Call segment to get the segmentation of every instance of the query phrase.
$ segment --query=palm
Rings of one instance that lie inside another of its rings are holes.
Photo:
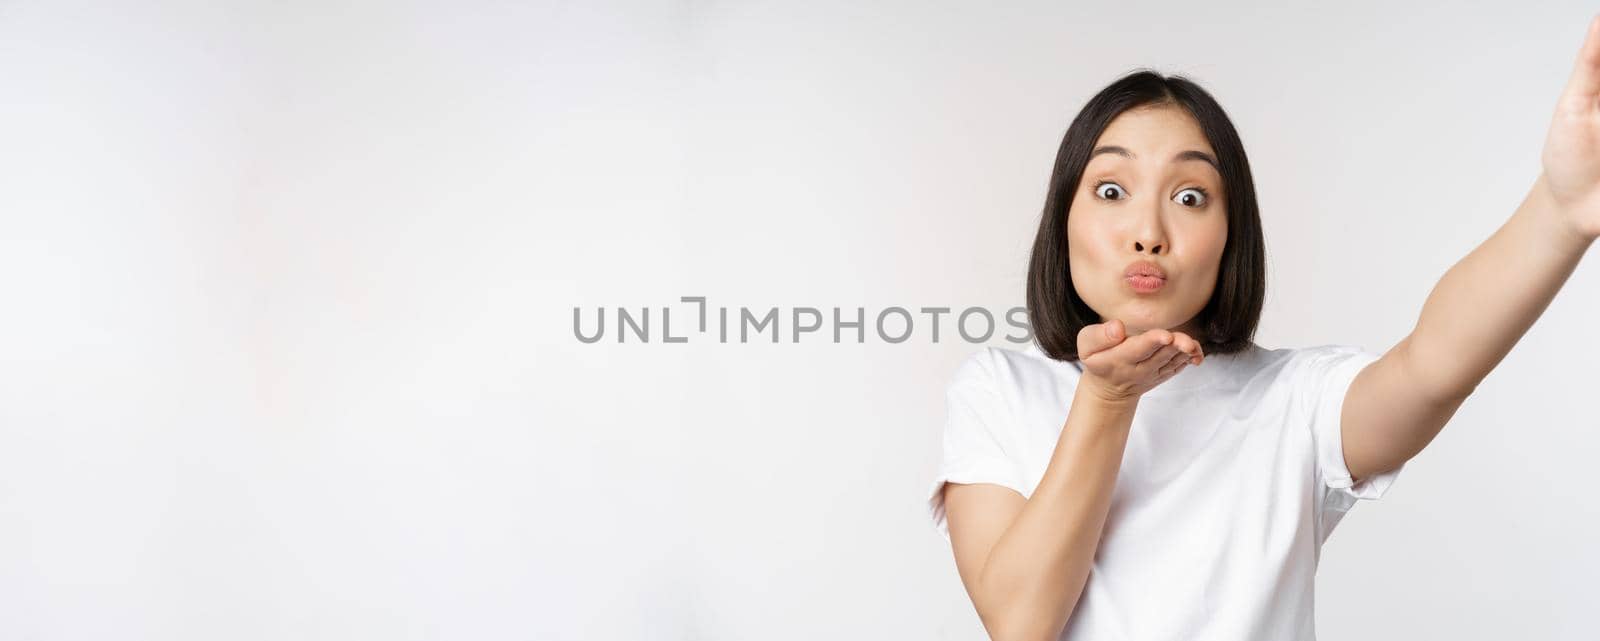
[[[1567,85],[1558,102],[1541,156],[1544,172],[1551,194],[1559,206],[1568,213],[1571,225],[1587,238],[1600,237],[1600,16],[1590,20],[1587,33]]]

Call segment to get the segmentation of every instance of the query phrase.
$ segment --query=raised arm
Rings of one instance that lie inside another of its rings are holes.
[[[1592,18],[1570,77],[1557,105],[1541,156],[1543,170],[1519,207],[1499,230],[1450,269],[1429,294],[1413,332],[1356,376],[1344,401],[1341,428],[1347,466],[1355,479],[1398,467],[1423,449],[1438,433],[1460,405],[1521,338],[1552,300],[1600,232],[1600,63],[1600,16]]]

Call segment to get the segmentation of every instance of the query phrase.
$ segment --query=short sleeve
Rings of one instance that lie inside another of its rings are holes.
[[[1303,391],[1304,410],[1310,413],[1311,430],[1314,443],[1317,473],[1323,485],[1324,508],[1338,512],[1347,511],[1358,500],[1378,500],[1386,493],[1405,465],[1373,475],[1354,484],[1344,456],[1341,425],[1343,403],[1356,374],[1381,356],[1354,346],[1328,345],[1311,349],[1297,374],[1296,386]],[[1330,530],[1336,519],[1328,524]]]
[[[946,416],[943,429],[942,454],[939,465],[928,492],[927,502],[934,527],[948,541],[949,535],[944,502],[944,486],[946,482],[965,483],[992,483],[1013,489],[1026,496],[1016,463],[1007,453],[1009,414],[997,389],[993,348],[984,348],[959,365],[946,388]]]

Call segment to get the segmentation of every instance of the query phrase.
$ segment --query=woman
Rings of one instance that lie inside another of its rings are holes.
[[[1414,331],[1382,355],[1343,345],[1267,350],[1252,343],[1265,287],[1262,235],[1248,162],[1233,125],[1210,95],[1186,79],[1139,71],[1116,81],[1091,99],[1070,125],[1060,148],[1029,266],[1027,301],[1036,341],[1023,351],[988,348],[960,365],[948,389],[943,461],[928,498],[935,526],[950,540],[960,576],[985,628],[994,639],[1313,639],[1313,581],[1322,542],[1356,500],[1380,498],[1407,462],[1430,442],[1471,392],[1536,320],[1600,231],[1600,23],[1593,19],[1544,143],[1541,174],[1509,222],[1446,273],[1427,299]]]

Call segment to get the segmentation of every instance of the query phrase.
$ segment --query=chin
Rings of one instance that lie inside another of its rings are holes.
[[[1121,315],[1110,317],[1122,321],[1129,331],[1129,335],[1135,335],[1153,329],[1163,329],[1174,330],[1184,324],[1182,320],[1163,318],[1156,318],[1135,314],[1133,315]]]

